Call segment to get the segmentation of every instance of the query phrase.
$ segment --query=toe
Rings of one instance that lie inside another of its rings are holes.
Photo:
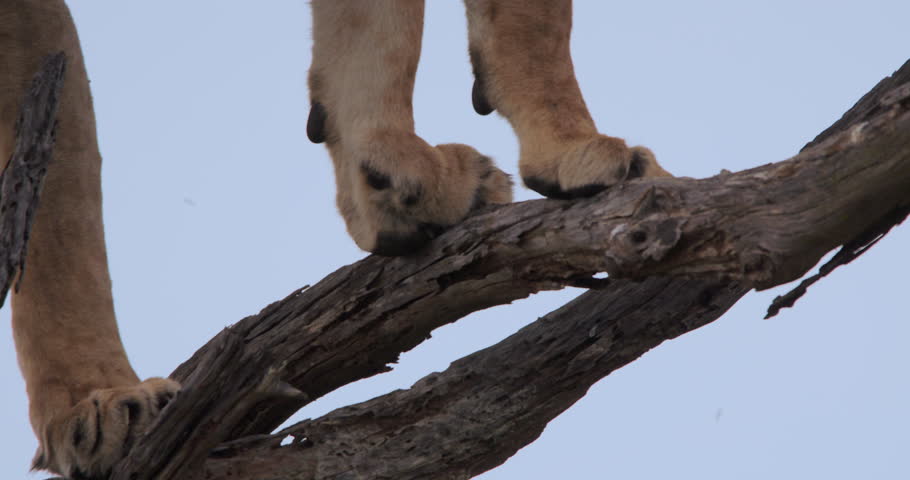
[[[480,156],[478,161],[480,165],[479,170],[479,185],[476,190],[470,211],[480,207],[493,204],[502,204],[511,203],[513,199],[512,184],[511,176],[496,167],[492,160],[488,157],[484,156]]]
[[[664,169],[658,162],[654,153],[648,148],[641,146],[636,146],[631,148],[632,158],[627,179],[646,177],[671,177],[674,176]]]

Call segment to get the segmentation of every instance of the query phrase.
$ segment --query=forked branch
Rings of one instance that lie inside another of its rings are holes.
[[[802,277],[828,250],[860,242],[874,231],[902,222],[910,207],[910,61],[806,149],[789,160],[701,180],[683,178],[635,181],[586,201],[571,202],[541,200],[509,205],[480,213],[437,239],[430,247],[413,257],[393,259],[370,257],[338,270],[309,289],[302,289],[222,332],[172,374],[187,387],[116,472],[117,479],[190,478],[204,468],[206,478],[465,478],[493,467],[536,437],[545,424],[581,396],[593,382],[666,340],[716,319],[750,288],[767,288]],[[477,310],[523,298],[534,292],[580,283],[601,285],[604,289],[588,293],[498,345],[458,361],[446,372],[430,375],[415,386],[296,425],[277,436],[266,435],[303,405],[345,384],[388,370],[387,365],[428,337],[432,330]],[[610,281],[592,281],[592,274],[607,271]],[[290,446],[278,446],[287,433],[297,438]],[[647,279],[637,284],[620,278]],[[207,459],[200,456],[219,444]]]

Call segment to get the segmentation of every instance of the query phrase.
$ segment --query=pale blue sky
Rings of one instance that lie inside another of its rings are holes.
[[[310,144],[304,134],[308,103],[305,82],[310,53],[308,5],[302,0],[128,2],[96,0],[70,3],[79,29],[95,96],[104,165],[105,214],[116,305],[127,350],[140,376],[165,375],[225,326],[363,256],[347,236],[334,207],[334,181],[324,147]],[[766,306],[782,289],[750,294],[717,323],[663,345],[595,385],[584,399],[550,425],[539,440],[482,479],[579,478],[807,479],[910,479],[910,385],[907,373],[910,320],[905,296],[910,230],[904,225],[851,265],[821,282],[795,307],[771,321],[762,321]],[[910,57],[910,3],[903,1],[644,1],[576,0],[573,48],[577,75],[600,130],[652,148],[670,172],[697,178],[785,159],[846,111],[859,97]],[[470,107],[470,78],[462,2],[429,0],[415,102],[418,132],[431,143],[466,142],[493,156],[506,171],[517,173],[517,143],[502,118],[477,116]],[[567,289],[483,312],[434,332],[434,338],[404,356],[395,371],[346,387],[305,409],[297,418],[320,415],[334,408],[400,388],[466,354],[493,343],[580,293]],[[24,478],[35,444],[27,419],[27,402],[7,326],[0,333],[0,425],[0,478]],[[537,196],[518,187],[518,200]]]

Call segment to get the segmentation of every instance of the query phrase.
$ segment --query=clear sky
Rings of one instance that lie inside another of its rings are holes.
[[[335,210],[332,166],[324,147],[308,143],[304,132],[308,101],[305,82],[311,47],[309,8],[303,0],[240,1],[230,0],[131,2],[96,0],[70,3],[80,31],[95,99],[104,164],[105,217],[116,307],[126,348],[140,376],[165,375],[225,326],[363,256],[348,237]],[[550,425],[539,440],[481,479],[490,480],[541,478],[910,479],[910,383],[908,379],[910,320],[906,296],[910,227],[904,225],[854,263],[816,285],[798,305],[770,321],[761,321],[768,303],[784,289],[750,294],[718,322],[665,344],[595,385],[586,397]],[[704,177],[786,159],[843,113],[866,91],[910,57],[910,1],[769,0],[765,2],[576,0],[573,48],[577,77],[601,131],[652,147],[665,167],[679,176]],[[470,102],[471,81],[462,2],[429,0],[415,99],[417,130],[429,143],[462,142],[493,156],[504,170],[517,174],[517,143],[504,119],[474,115]],[[434,338],[403,356],[395,371],[346,387],[309,406],[294,418],[312,417],[410,384],[462,356],[495,342],[580,293],[566,289],[485,311],[434,332]],[[0,478],[28,478],[25,473],[36,445],[27,421],[27,402],[8,327],[0,328]],[[519,186],[516,199],[536,198],[536,194]]]

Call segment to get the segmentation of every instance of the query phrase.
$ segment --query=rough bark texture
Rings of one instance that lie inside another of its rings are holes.
[[[444,372],[428,375],[409,389],[397,391],[358,405],[342,408],[318,419],[301,422],[277,434],[233,442],[215,450],[206,465],[205,479],[269,478],[300,479],[466,479],[495,467],[540,435],[547,423],[582,397],[593,383],[621,366],[626,365],[660,343],[715,320],[749,290],[739,285],[718,280],[654,277],[639,283],[628,280],[615,281],[607,291],[592,291],[581,296],[496,345],[456,361]],[[281,442],[289,435],[295,440],[282,448]]]
[[[4,303],[8,291],[18,271],[23,276],[30,229],[55,141],[56,119],[59,94],[63,85],[66,59],[62,52],[47,58],[24,97],[16,123],[15,144],[13,152],[0,177],[0,307]]]
[[[302,289],[222,332],[173,373],[187,388],[164,412],[158,425],[133,450],[114,479],[193,478],[204,452],[222,442],[204,463],[205,478],[466,478],[496,466],[537,436],[546,423],[581,397],[593,382],[666,340],[714,320],[751,288],[767,288],[801,277],[830,249],[858,242],[872,232],[902,221],[910,207],[910,61],[799,155],[782,162],[702,180],[680,178],[632,182],[591,199],[575,202],[542,200],[510,205],[476,215],[444,235],[417,256],[395,259],[370,257],[335,272],[311,288]],[[397,392],[299,424],[276,436],[266,435],[301,406],[345,384],[388,370],[387,365],[429,336],[431,330],[473,312],[570,283],[600,286],[496,346],[458,361],[448,371],[426,377],[409,390]],[[286,448],[277,445],[287,433],[298,439]],[[608,271],[610,281],[594,280],[592,274]],[[639,283],[616,279],[623,277],[652,279]]]

